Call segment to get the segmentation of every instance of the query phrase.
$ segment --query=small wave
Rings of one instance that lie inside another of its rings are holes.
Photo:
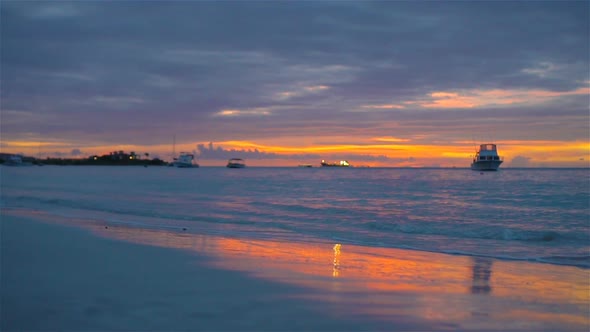
[[[514,228],[490,227],[471,227],[459,224],[453,225],[441,225],[434,223],[421,222],[403,223],[387,223],[376,221],[364,223],[365,227],[372,231],[399,233],[419,235],[435,235],[453,238],[482,239],[509,241],[544,242],[552,242],[560,240],[587,241],[589,234],[581,233],[567,233],[550,230],[526,230]]]
[[[556,264],[563,265],[568,265],[580,267],[590,269],[590,256],[549,256],[545,257],[542,257],[535,260],[544,263]]]
[[[562,236],[554,231],[517,231],[509,229],[505,229],[502,233],[501,240],[514,241],[533,241],[548,242],[556,240]]]
[[[136,221],[116,219],[112,218],[106,218],[106,223],[113,225],[121,225],[121,226],[138,228],[147,229],[160,229],[181,230],[187,230],[187,228],[180,225],[157,224],[140,222]]]

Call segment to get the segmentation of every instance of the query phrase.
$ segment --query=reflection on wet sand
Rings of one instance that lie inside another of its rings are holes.
[[[492,267],[493,261],[489,258],[475,257],[472,258],[473,262],[472,275],[472,281],[471,292],[474,294],[486,294],[491,292],[490,280],[492,272]]]
[[[333,271],[332,275],[334,276],[332,277],[337,277],[339,276],[340,262],[340,252],[341,244],[335,244],[333,248],[334,252]]]
[[[453,323],[463,328],[492,329],[499,327],[514,329],[546,329],[554,326],[561,330],[587,328],[590,324],[587,313],[590,295],[587,270],[571,267],[519,262],[499,261],[486,258],[457,256],[397,249],[365,247],[335,243],[301,243],[229,238],[214,236],[116,226],[107,228],[96,226],[93,230],[105,236],[144,244],[188,250],[212,257],[211,264],[224,269],[237,270],[259,277],[302,286],[314,291],[302,293],[301,297],[323,301],[337,307],[340,315],[370,315],[393,320],[403,317],[416,317],[422,320]]]

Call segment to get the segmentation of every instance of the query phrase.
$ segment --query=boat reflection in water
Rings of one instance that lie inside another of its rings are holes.
[[[473,260],[472,277],[472,281],[471,292],[474,294],[485,294],[490,293],[492,289],[490,285],[490,281],[492,272],[492,266],[493,262],[490,258],[480,257],[474,257]]]
[[[344,317],[348,315],[365,315],[394,322],[402,317],[408,317],[423,322],[442,322],[477,329],[495,329],[517,323],[526,325],[530,330],[576,328],[590,326],[590,319],[587,315],[590,294],[586,271],[576,267],[549,265],[536,263],[507,261],[389,248],[367,247],[340,243],[310,242],[299,243],[252,239],[238,239],[176,231],[168,231],[117,226],[105,229],[104,225],[97,225],[92,229],[103,235],[138,243],[189,250],[212,257],[211,265],[224,269],[240,271],[259,278],[303,287],[299,297],[324,303]],[[567,314],[560,308],[568,307]]]

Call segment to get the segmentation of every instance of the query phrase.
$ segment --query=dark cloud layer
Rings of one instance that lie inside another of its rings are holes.
[[[246,1],[208,2],[186,1],[163,2],[151,1],[2,1],[1,24],[2,136],[17,140],[36,135],[86,143],[123,144],[155,144],[168,141],[172,133],[191,141],[215,141],[279,136],[316,135],[347,130],[390,136],[393,129],[382,124],[396,121],[396,134],[408,136],[425,132],[459,139],[464,129],[470,137],[482,120],[492,120],[507,139],[539,139],[539,130],[552,121],[571,127],[568,131],[550,130],[551,139],[577,139],[587,137],[587,126],[579,121],[587,118],[588,96],[569,96],[558,103],[522,107],[486,107],[466,110],[446,109],[423,110],[411,107],[374,112],[358,109],[361,104],[394,104],[422,98],[433,92],[478,89],[525,89],[562,92],[589,86],[589,2],[583,1],[373,2],[267,2]],[[222,110],[239,110],[243,116],[220,116]]]

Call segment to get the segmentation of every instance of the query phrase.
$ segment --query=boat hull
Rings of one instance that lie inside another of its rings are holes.
[[[471,165],[471,169],[477,171],[496,171],[499,169],[500,165],[503,161],[499,160],[491,160],[489,161],[481,161],[473,162]]]
[[[228,163],[227,168],[245,168],[245,165],[243,164],[229,164]]]
[[[200,167],[196,164],[177,164],[173,166],[176,166],[174,167],[181,168],[196,168]]]
[[[233,159],[229,159],[227,164],[226,167],[229,168],[244,168],[246,167],[245,162],[243,159],[237,158],[231,158]]]

